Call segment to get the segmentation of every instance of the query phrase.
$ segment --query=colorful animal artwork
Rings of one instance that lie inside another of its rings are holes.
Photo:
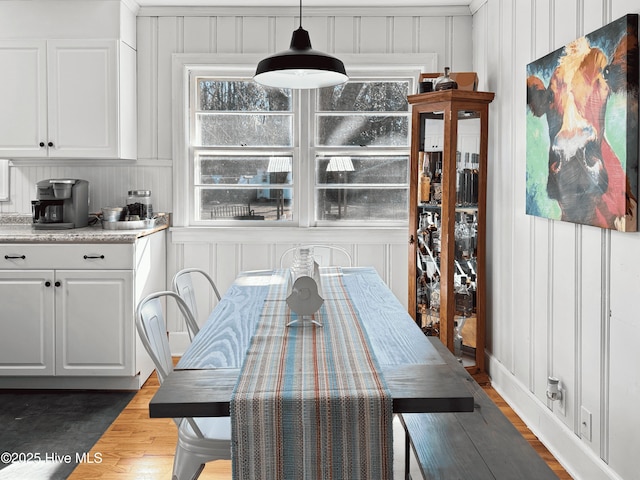
[[[526,212],[530,215],[628,232],[638,230],[637,208],[638,188],[638,79],[639,75],[638,48],[638,14],[629,14],[527,65],[527,159]]]

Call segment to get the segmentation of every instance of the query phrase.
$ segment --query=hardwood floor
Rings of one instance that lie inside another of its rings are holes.
[[[72,480],[100,479],[109,480],[170,479],[177,436],[177,431],[172,419],[150,419],[148,415],[148,404],[158,387],[158,382],[154,373],[92,449],[88,458],[95,458],[95,453],[101,453],[102,463],[80,464],[68,478]],[[475,378],[490,397],[548,464],[561,480],[572,480],[570,476],[500,396],[491,387],[487,376]],[[216,461],[206,465],[200,477],[201,480],[231,480],[231,461]]]
[[[80,464],[68,478],[76,480],[96,479],[139,480],[171,479],[173,460],[177,438],[177,429],[172,419],[150,419],[148,413],[148,405],[159,385],[155,372],[92,449],[90,454],[101,453],[103,461],[99,464]],[[227,461],[218,461],[207,465],[200,476],[201,480],[229,480],[231,476],[231,463]]]
[[[558,477],[561,480],[574,480],[569,474],[553,456],[537,437],[531,431],[522,420],[507,403],[491,386],[490,380],[486,374],[474,375],[474,378],[495,404],[499,407],[502,412],[536,451],[545,461]]]

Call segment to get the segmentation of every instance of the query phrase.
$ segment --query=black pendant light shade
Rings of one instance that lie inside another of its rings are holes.
[[[293,32],[290,48],[285,51],[277,53],[260,61],[253,80],[265,86],[282,88],[307,89],[333,86],[345,83],[348,79],[343,62],[332,56],[312,49],[309,34],[301,26]]]

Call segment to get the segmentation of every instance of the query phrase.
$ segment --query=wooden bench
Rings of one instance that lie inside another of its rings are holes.
[[[409,447],[413,450],[423,478],[431,480],[437,479],[448,480],[463,479],[486,480],[528,480],[558,479],[556,475],[483,390],[440,342],[435,342],[441,355],[463,382],[467,383],[474,395],[475,401],[474,412],[463,413],[407,414],[400,415],[406,434],[405,469],[405,480],[416,480],[411,478]]]
[[[264,220],[264,216],[255,214],[254,210],[252,210],[250,204],[246,205],[228,204],[222,204],[224,205],[212,206],[209,210],[210,219],[218,219],[231,218],[237,220]]]

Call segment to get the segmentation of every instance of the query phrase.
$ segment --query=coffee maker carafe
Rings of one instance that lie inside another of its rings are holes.
[[[50,179],[39,181],[36,185],[36,200],[32,200],[32,208],[33,226],[37,229],[67,229],[84,227],[88,225],[88,212],[89,208],[88,193],[88,181],[78,179]]]

